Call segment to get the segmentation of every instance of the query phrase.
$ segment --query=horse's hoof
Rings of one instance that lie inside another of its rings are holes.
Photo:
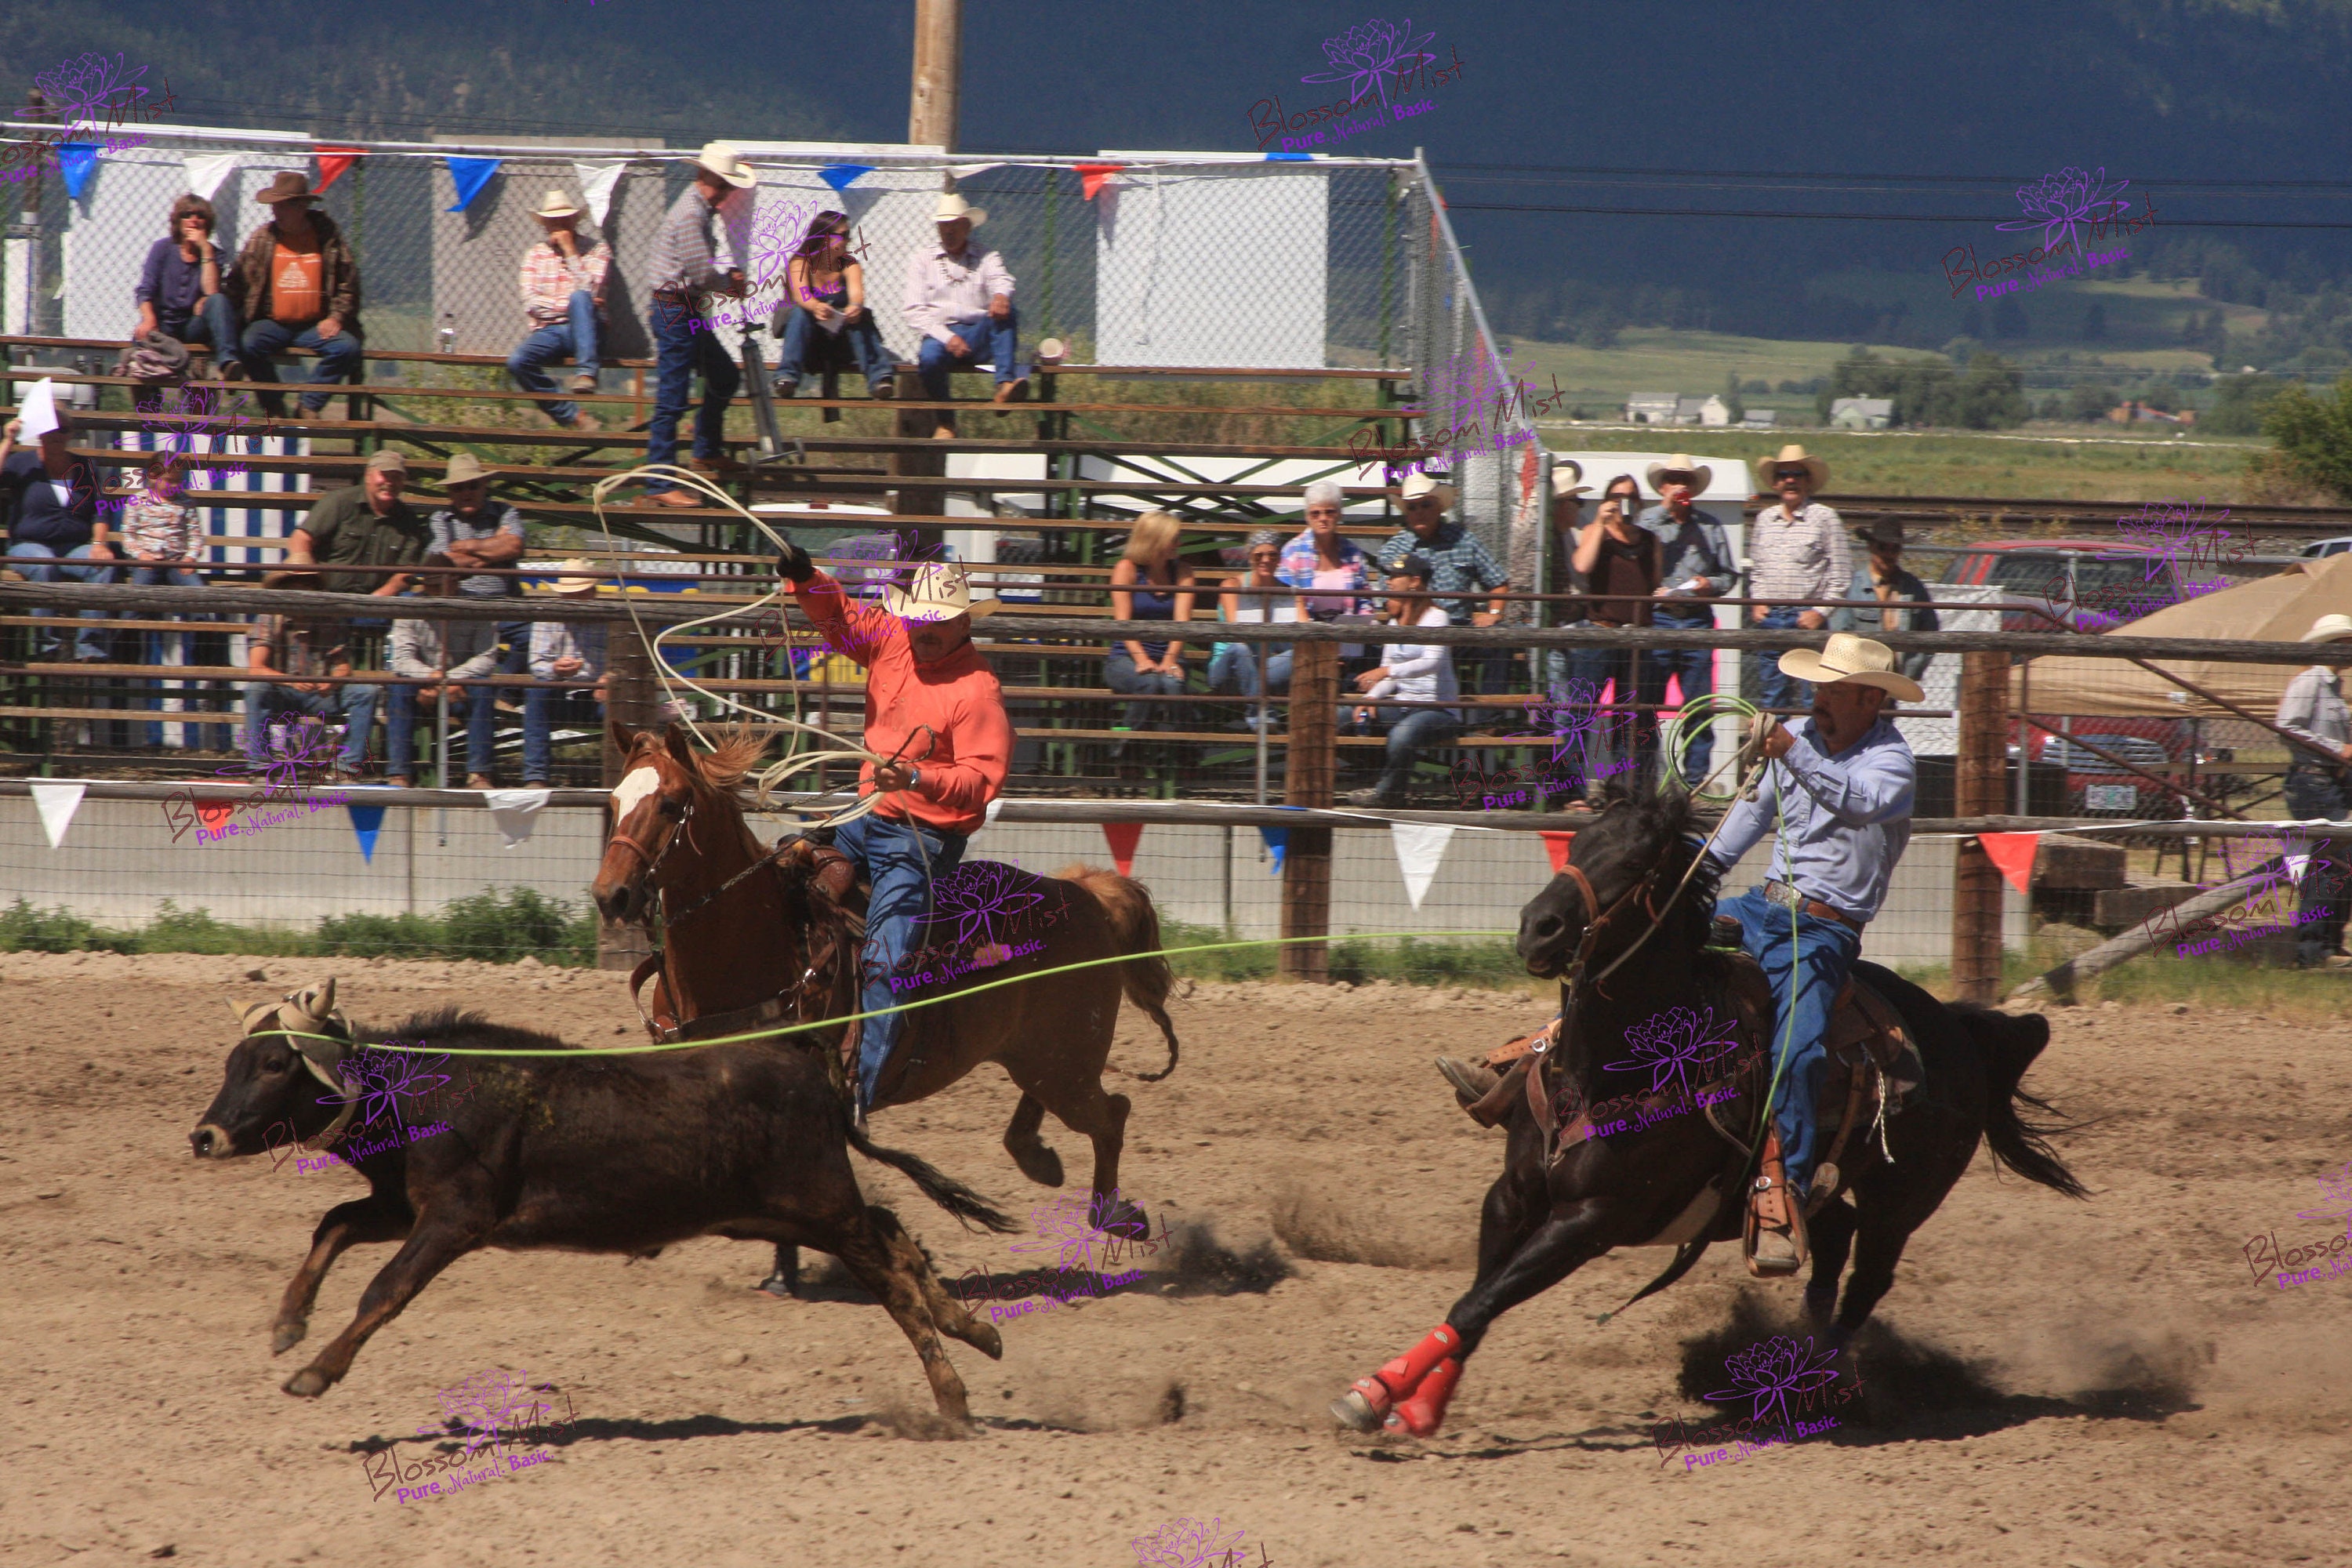
[[[273,1326],[271,1352],[273,1356],[282,1353],[302,1341],[307,1336],[307,1321],[285,1321]]]
[[[332,1380],[316,1366],[307,1366],[283,1384],[283,1392],[300,1397],[315,1398],[324,1394],[331,1385]]]
[[[975,1321],[975,1332],[965,1341],[992,1360],[1003,1360],[1003,1343],[1000,1331],[994,1326]]]
[[[1359,1432],[1370,1433],[1380,1429],[1389,1407],[1388,1391],[1374,1379],[1364,1379],[1328,1406],[1333,1416],[1343,1426]],[[1368,1398],[1367,1384],[1375,1392]]]
[[[1415,1437],[1427,1437],[1435,1434],[1443,1425],[1448,1403],[1463,1370],[1461,1362],[1449,1358],[1442,1362],[1423,1378],[1412,1394],[1399,1404],[1384,1423],[1389,1430],[1405,1432]]]
[[[1065,1169],[1058,1153],[1049,1146],[1038,1142],[1025,1151],[1014,1150],[1011,1152],[1021,1173],[1035,1184],[1059,1188],[1065,1182]]]

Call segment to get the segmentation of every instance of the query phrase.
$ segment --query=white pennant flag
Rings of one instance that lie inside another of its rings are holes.
[[[1004,166],[1000,161],[952,166],[949,170],[952,176],[960,181]]]
[[[32,782],[30,789],[49,847],[53,849],[60,846],[86,790],[86,784],[79,783]]]
[[[601,230],[604,226],[616,183],[626,163],[625,160],[611,161],[573,161],[573,166],[594,224]]]
[[[222,183],[237,165],[238,154],[231,153],[214,154],[185,154],[183,159],[190,192],[210,202]]]
[[[533,830],[536,814],[551,798],[551,789],[542,788],[485,791],[485,797],[492,818],[505,840],[505,847],[510,849],[530,839]]]
[[[1391,822],[1392,841],[1412,909],[1418,910],[1444,857],[1447,844],[1455,830],[1452,826],[1414,823]]]

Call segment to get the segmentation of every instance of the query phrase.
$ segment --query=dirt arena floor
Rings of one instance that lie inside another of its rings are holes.
[[[1661,1465],[1650,1423],[1714,1419],[1702,1400],[1728,1350],[1791,1321],[1799,1287],[1756,1285],[1721,1247],[1671,1291],[1596,1327],[1668,1254],[1617,1254],[1503,1319],[1469,1367],[1446,1431],[1431,1442],[1339,1433],[1323,1407],[1352,1380],[1420,1339],[1467,1284],[1476,1212],[1501,1145],[1457,1112],[1429,1058],[1493,1044],[1539,1021],[1524,997],[1204,985],[1175,1007],[1183,1062],[1163,1084],[1133,1082],[1164,1059],[1148,1023],[1123,1014],[1113,1087],[1136,1098],[1123,1186],[1178,1235],[1135,1291],[1007,1323],[1002,1363],[949,1342],[982,1430],[948,1441],[908,1344],[876,1307],[761,1296],[765,1247],[706,1239],[634,1264],[616,1257],[488,1252],[460,1260],[364,1349],[347,1382],[313,1402],[278,1385],[343,1322],[390,1246],[354,1248],[326,1280],[306,1343],[273,1361],[267,1324],[321,1211],[362,1189],[356,1175],[193,1159],[186,1137],[219,1084],[236,1004],[268,999],[326,971],[322,961],[17,954],[0,958],[8,1030],[0,1049],[0,1563],[626,1564],[646,1568],[902,1563],[1117,1568],[1165,1521],[1210,1516],[1282,1568],[1431,1568],[1457,1564],[2265,1564],[2352,1563],[2352,1504],[2344,1497],[2352,1274],[2285,1289],[2252,1279],[2243,1244],[2274,1229],[2282,1247],[2329,1236],[2316,1175],[2352,1158],[2352,1028],[2112,1008],[2063,1011],[2029,1085],[2092,1124],[2061,1146],[2096,1195],[2078,1204],[1976,1163],[1913,1246],[1858,1354],[1865,1387],[1834,1432],[1705,1471]],[[436,1391],[489,1366],[556,1388],[577,1418],[541,1467],[418,1503],[373,1499],[362,1463],[388,1441],[409,1459],[436,1452]],[[617,976],[466,964],[342,962],[342,1004],[364,1025],[451,1001],[593,1044],[639,1037]],[[1019,1214],[1043,1200],[997,1145],[1015,1095],[993,1068],[929,1102],[884,1113],[879,1140],[917,1151]],[[966,1235],[894,1173],[861,1163],[861,1180],[932,1248],[943,1273],[1021,1267],[1003,1238]],[[1045,1131],[1083,1181],[1084,1145],[1051,1121]]]

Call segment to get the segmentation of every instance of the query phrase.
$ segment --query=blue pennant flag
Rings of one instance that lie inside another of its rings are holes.
[[[499,158],[478,158],[450,155],[446,160],[457,189],[457,200],[448,212],[462,212],[504,161]]]
[[[1272,864],[1269,875],[1279,875],[1283,870],[1286,847],[1287,827],[1260,827],[1258,831],[1271,856]]]
[[[365,861],[370,864],[386,808],[383,805],[352,805],[345,806]]]
[[[99,143],[67,142],[57,146],[57,154],[69,198],[79,200],[101,149]]]
[[[873,166],[850,163],[842,163],[825,167],[819,171],[820,178],[838,194],[865,174],[873,172]]]

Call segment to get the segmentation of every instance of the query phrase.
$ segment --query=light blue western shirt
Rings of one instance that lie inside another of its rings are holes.
[[[1827,903],[1861,923],[1874,918],[1885,900],[1893,870],[1907,846],[1915,793],[1915,760],[1907,742],[1890,719],[1881,718],[1858,742],[1834,756],[1823,752],[1810,717],[1793,726],[1794,744],[1785,757],[1767,765],[1754,798],[1736,803],[1707,855],[1722,868],[1733,865],[1781,819],[1769,878],[1795,886],[1803,896]]]

